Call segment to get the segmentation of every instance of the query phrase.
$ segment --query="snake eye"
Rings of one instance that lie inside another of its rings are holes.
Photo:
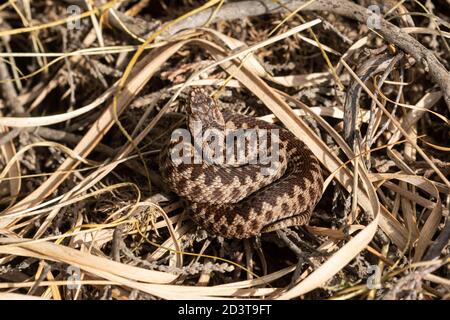
[[[192,110],[190,105],[189,104],[186,108],[186,112],[189,114],[192,114]]]

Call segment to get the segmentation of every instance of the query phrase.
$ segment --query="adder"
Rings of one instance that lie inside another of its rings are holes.
[[[239,129],[253,129],[258,132],[262,130],[271,131],[275,129],[278,133],[279,143],[277,166],[270,174],[264,174],[264,169],[268,166],[253,162],[247,163],[216,163],[208,159],[195,162],[195,150],[206,145],[199,146],[189,141],[183,141],[179,136],[171,139],[160,154],[160,169],[163,179],[167,186],[185,202],[190,215],[195,222],[211,233],[228,238],[248,238],[266,232],[297,225],[303,225],[308,223],[314,208],[321,197],[323,182],[319,161],[305,144],[290,132],[276,125],[251,117],[219,110],[217,103],[203,89],[195,88],[190,93],[187,108],[187,126],[191,135],[195,137],[195,124],[201,122],[203,133],[208,130],[214,130],[224,135]],[[180,148],[180,143],[184,143],[183,148]],[[174,159],[174,154],[180,157]]]

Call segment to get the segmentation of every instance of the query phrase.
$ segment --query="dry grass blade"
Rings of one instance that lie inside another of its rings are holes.
[[[415,254],[413,259],[414,263],[419,261],[425,252],[425,250],[429,245],[433,236],[437,230],[442,214],[442,205],[438,190],[432,182],[422,177],[400,174],[379,174],[371,176],[372,182],[379,181],[387,181],[393,179],[395,179],[409,183],[421,189],[429,194],[433,198],[437,200],[432,206],[430,213],[420,232],[419,238],[417,240]],[[407,243],[399,243],[399,247],[405,247]],[[400,190],[396,191],[402,194]]]

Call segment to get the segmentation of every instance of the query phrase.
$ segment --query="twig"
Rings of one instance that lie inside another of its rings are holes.
[[[366,136],[366,144],[369,149],[372,144],[388,127],[390,123],[389,119],[385,122],[375,138],[373,138],[374,132],[375,111],[376,105],[375,101],[372,101],[370,111],[370,115],[368,129]],[[404,56],[403,52],[399,52],[393,59],[388,66],[384,71],[383,75],[378,80],[377,86],[380,90],[389,75],[393,70],[397,63],[399,63]],[[393,108],[392,113],[394,116],[396,111],[403,92],[403,85],[400,84],[396,99],[396,103]],[[403,69],[400,64],[399,69],[403,75]],[[378,90],[373,94],[376,98],[378,95]],[[402,80],[404,78],[401,76]]]
[[[7,81],[0,84],[1,91],[1,95],[5,100],[7,105],[11,110],[14,115],[25,115],[25,110],[19,100],[15,89],[12,81]],[[4,61],[0,59],[0,80],[10,79],[10,76],[8,70]]]
[[[359,130],[356,122],[359,111],[359,100],[362,90],[361,85],[354,78],[347,92],[344,108],[344,138],[350,146],[353,146],[355,141],[355,131]],[[371,58],[364,62],[359,68],[357,72],[358,77],[360,77],[361,81],[366,82],[371,77],[378,73],[385,71],[393,60],[394,58],[387,54],[383,53]]]
[[[119,262],[120,262],[120,255],[122,247],[124,247],[123,238],[122,239],[124,230],[123,225],[119,225],[114,229],[112,242],[111,247],[111,256],[114,261]]]

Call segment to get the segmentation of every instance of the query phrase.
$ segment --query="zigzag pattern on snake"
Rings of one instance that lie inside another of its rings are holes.
[[[221,131],[228,129],[279,129],[280,150],[278,168],[269,176],[262,174],[261,165],[255,164],[231,165],[220,165],[205,161],[198,163],[183,163],[174,162],[171,156],[180,139],[168,141],[160,156],[160,169],[164,181],[171,190],[183,199],[193,220],[209,232],[228,238],[248,238],[266,231],[271,231],[295,225],[303,225],[308,223],[313,209],[321,197],[323,182],[319,161],[304,143],[287,130],[275,125],[247,116],[220,111],[215,101],[202,89],[195,88],[191,91],[188,105],[186,109],[188,116],[187,127],[192,130],[194,121],[201,121],[203,129],[211,128]],[[195,147],[189,143],[191,150]]]

